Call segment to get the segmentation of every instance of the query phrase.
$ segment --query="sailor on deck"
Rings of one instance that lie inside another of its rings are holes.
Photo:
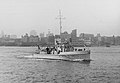
[[[57,50],[57,54],[60,54],[61,50],[62,49],[58,46]]]

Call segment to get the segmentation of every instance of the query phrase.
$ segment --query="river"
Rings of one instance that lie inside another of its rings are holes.
[[[90,63],[88,62],[72,62],[68,61],[52,60],[44,60],[36,59],[18,58],[21,56],[30,55],[34,53],[37,48],[38,47],[0,47],[0,83],[120,83],[120,48],[119,46],[115,46],[113,47],[90,47],[91,53],[91,57],[92,61]]]

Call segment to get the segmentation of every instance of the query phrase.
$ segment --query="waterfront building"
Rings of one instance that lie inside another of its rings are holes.
[[[76,45],[77,43],[76,44],[77,40],[77,29],[73,29],[75,30],[72,30],[71,35],[71,41],[72,45]]]
[[[72,30],[71,34],[71,38],[76,38],[77,36],[77,29],[73,29],[75,30]]]
[[[23,36],[22,35],[21,41],[24,42],[29,42],[29,37],[27,33]]]
[[[22,45],[21,38],[17,38],[16,40],[15,38],[15,45],[19,46]]]
[[[48,41],[47,37],[41,37],[40,44],[44,46],[45,44],[46,46]]]
[[[115,45],[120,45],[120,36],[116,36],[118,37],[115,37]]]
[[[74,46],[78,46],[76,47],[80,46],[83,46],[84,44],[84,39],[82,39],[79,37],[77,37],[77,29],[73,29],[75,30],[72,30],[71,35],[71,44]]]
[[[80,39],[79,37],[75,37],[77,38],[73,39],[71,44],[74,46],[79,47],[77,46],[82,46],[86,43],[84,43],[84,39]]]
[[[44,32],[42,33],[40,33],[39,41],[41,41],[41,39],[45,37]]]
[[[29,37],[27,33],[26,35],[22,36],[21,41],[21,42],[23,46],[34,46],[38,44],[39,42],[39,36],[35,36],[31,35]]]
[[[100,32],[98,35],[97,33],[97,37],[96,35],[98,42],[97,40],[97,45],[100,46],[101,46],[101,37]]]
[[[18,45],[16,46],[21,45],[21,39],[15,38],[17,39],[9,38],[0,38],[0,46],[14,46]]]
[[[82,33],[78,36],[82,39],[89,40],[93,40],[94,36],[94,34],[90,34]]]
[[[100,40],[101,42],[101,35],[100,34],[96,34],[98,35],[96,36],[99,42]]]
[[[105,40],[106,43],[112,44],[112,37],[106,37]]]
[[[39,42],[39,37],[38,36],[34,36],[32,34],[29,38],[29,42],[33,42],[34,43]]]

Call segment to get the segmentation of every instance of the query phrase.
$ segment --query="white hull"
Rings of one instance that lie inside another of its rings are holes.
[[[90,58],[90,53],[89,53],[86,51],[83,51],[79,52],[61,52],[59,55],[59,56],[64,58],[67,59],[72,59],[70,60],[78,59],[89,60]]]
[[[70,60],[74,61],[79,60],[88,60],[89,62],[90,58],[90,52],[86,51],[82,51],[78,52],[79,51],[75,52],[60,52],[60,54],[45,54],[47,53],[34,54],[30,56],[24,56],[25,58],[29,58],[42,59],[48,59],[61,60]]]

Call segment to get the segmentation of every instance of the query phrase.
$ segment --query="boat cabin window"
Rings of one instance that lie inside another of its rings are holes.
[[[82,51],[82,49],[78,49],[78,51]]]
[[[77,51],[77,49],[74,50]]]

